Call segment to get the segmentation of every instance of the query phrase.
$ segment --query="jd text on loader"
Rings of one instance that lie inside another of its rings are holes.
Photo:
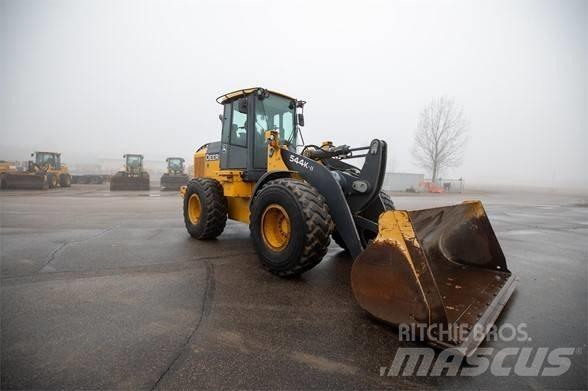
[[[393,202],[381,189],[386,167],[387,143],[376,138],[366,147],[352,147],[325,142],[320,145],[298,145],[301,140],[300,126],[304,125],[304,101],[262,88],[249,88],[228,93],[216,99],[223,106],[221,140],[203,145],[195,152],[193,176],[187,186],[181,188],[185,225],[190,235],[197,239],[212,239],[222,234],[227,218],[249,224],[252,241],[264,268],[281,277],[295,276],[310,270],[323,259],[332,238],[355,259],[351,271],[351,286],[360,306],[379,319],[393,324],[422,323],[430,325],[433,332],[428,334],[428,342],[437,346],[457,348],[465,355],[470,355],[484,339],[484,333],[462,333],[459,338],[436,337],[433,325],[471,329],[490,329],[513,291],[517,281],[507,267],[505,258],[481,203],[474,200],[453,206],[413,211],[395,210]],[[346,162],[354,158],[365,158],[363,166],[358,168]]]

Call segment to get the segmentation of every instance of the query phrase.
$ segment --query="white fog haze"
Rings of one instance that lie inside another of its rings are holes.
[[[461,107],[470,127],[462,166],[441,173],[441,177],[464,178],[468,183],[580,188],[588,189],[588,150],[588,1],[381,1],[341,2],[297,1],[0,1],[0,160],[26,160],[32,150],[52,150],[62,152],[65,163],[92,162],[99,158],[121,158],[124,153],[141,153],[150,161],[178,155],[190,160],[196,147],[220,139],[220,107],[214,98],[238,88],[261,86],[306,100],[304,138],[307,144],[330,140],[337,144],[366,145],[374,137],[388,141],[389,171],[423,172],[411,154],[420,111],[433,99],[447,95]]]

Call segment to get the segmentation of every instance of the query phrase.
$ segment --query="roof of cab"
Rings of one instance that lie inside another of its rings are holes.
[[[242,96],[250,94],[263,87],[252,87],[250,88],[240,89],[225,94],[220,96],[216,99],[217,103],[222,104],[239,96]],[[289,99],[296,100],[295,98],[279,92],[271,90],[266,90],[273,94],[281,96]]]

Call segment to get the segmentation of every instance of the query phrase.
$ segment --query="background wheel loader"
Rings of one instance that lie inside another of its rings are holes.
[[[18,171],[14,168],[4,166],[0,168],[0,180],[2,188],[13,189],[42,189],[62,187],[71,187],[71,177],[67,165],[61,163],[61,154],[54,152],[35,152],[30,155],[35,159],[30,161],[29,160],[27,169],[23,171]]]
[[[182,186],[187,184],[189,177],[185,171],[185,159],[178,157],[167,157],[166,160],[167,168],[167,172],[163,174],[160,180],[160,188],[164,190],[178,190]]]
[[[16,164],[15,162],[0,160],[0,189],[5,189],[7,188],[6,175],[8,173],[13,173],[17,171]]]
[[[126,154],[122,156],[125,160],[124,170],[121,170],[111,177],[110,182],[110,191],[127,190],[149,190],[150,188],[149,174],[143,169],[143,155],[135,154]]]
[[[360,306],[379,319],[395,325],[407,324],[425,328],[424,338],[433,345],[456,348],[458,353],[469,356],[482,341],[513,291],[516,280],[507,267],[505,259],[481,203],[474,201],[453,206],[413,211],[394,210],[394,204],[381,189],[386,167],[387,145],[383,140],[374,139],[369,146],[354,148],[325,142],[320,146],[306,145],[297,153],[299,127],[304,124],[303,110],[305,102],[263,88],[250,88],[225,94],[216,100],[223,106],[221,141],[204,144],[194,155],[194,177],[182,190],[185,227],[195,239],[212,239],[222,234],[227,218],[249,224],[252,241],[264,268],[281,277],[295,276],[310,270],[322,260],[333,237],[354,259],[351,271],[351,286]],[[361,169],[347,162],[354,158],[364,158]]]

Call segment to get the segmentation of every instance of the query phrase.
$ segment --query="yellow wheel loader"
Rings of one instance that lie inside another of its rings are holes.
[[[163,174],[160,180],[160,188],[163,190],[178,190],[182,186],[187,184],[189,177],[185,171],[185,159],[180,157],[168,157],[166,160],[167,168],[167,172]]]
[[[122,156],[125,160],[124,169],[118,172],[110,178],[110,191],[127,190],[149,190],[150,188],[149,174],[143,169],[143,155],[135,154],[126,154]]]
[[[481,203],[473,201],[453,206],[413,211],[395,210],[393,202],[381,189],[386,167],[387,149],[386,141],[376,139],[364,147],[337,146],[328,141],[319,145],[299,145],[300,127],[304,125],[304,102],[280,93],[260,88],[248,88],[223,95],[216,100],[223,106],[221,141],[208,143],[199,148],[194,155],[193,179],[181,189],[185,226],[192,237],[203,240],[215,238],[223,232],[227,218],[249,224],[253,245],[264,268],[281,277],[295,276],[310,270],[320,262],[326,253],[332,238],[346,250],[354,260],[350,275],[352,289],[360,306],[377,318],[392,324],[426,331],[412,335],[437,346],[453,348],[460,354],[470,355],[482,341],[514,290],[516,279],[507,268],[506,261]],[[364,158],[361,169],[347,162],[356,158]]]
[[[37,151],[30,155],[35,159],[28,162],[28,167],[23,171],[18,171],[14,169],[4,169],[0,168],[0,180],[2,188],[15,189],[42,189],[62,187],[71,187],[71,176],[67,165],[61,163],[61,154],[54,152],[41,152]]]

